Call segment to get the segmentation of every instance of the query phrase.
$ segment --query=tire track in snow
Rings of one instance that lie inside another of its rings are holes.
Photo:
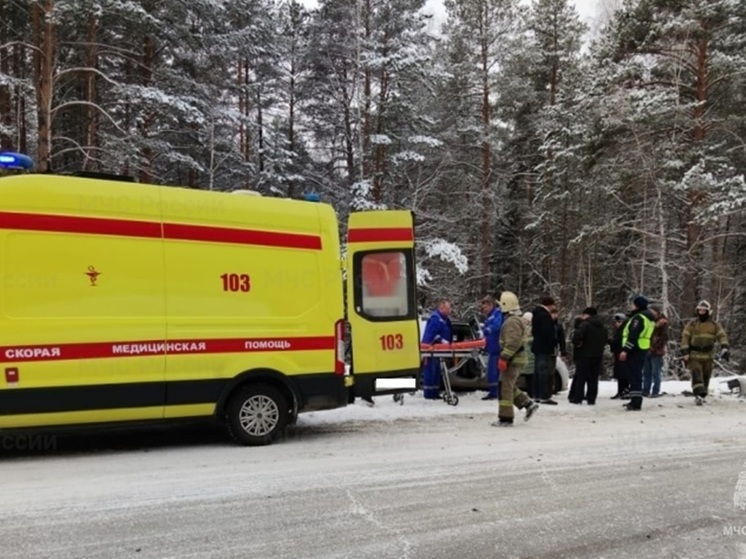
[[[734,507],[746,512],[746,463],[745,461],[743,469],[740,474],[734,491]]]
[[[546,485],[550,487],[553,491],[557,491],[559,489],[558,485],[549,473],[545,465],[542,462],[541,471],[541,475],[542,479]]]
[[[387,534],[395,534],[398,541],[401,545],[402,549],[401,554],[395,556],[401,559],[410,559],[410,553],[413,549],[413,545],[396,529],[391,528],[381,521],[377,519],[375,515],[365,507],[362,501],[355,496],[350,489],[346,489],[346,493],[351,503],[352,513],[365,519],[369,522],[374,525]]]

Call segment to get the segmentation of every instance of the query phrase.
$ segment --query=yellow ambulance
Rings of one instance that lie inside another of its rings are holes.
[[[152,185],[103,178],[27,173],[0,177],[0,368],[0,433],[78,426],[212,417],[224,422],[236,443],[247,445],[270,444],[303,412],[343,407],[357,398],[415,390],[420,361],[415,278],[413,216],[409,211],[370,211],[349,215],[345,261],[341,258],[340,225],[332,207],[325,203]]]

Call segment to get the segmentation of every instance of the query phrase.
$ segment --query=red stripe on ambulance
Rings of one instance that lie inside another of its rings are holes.
[[[103,342],[91,343],[0,347],[0,362],[18,362],[106,358],[188,354],[249,353],[253,352],[331,350],[335,348],[335,336],[328,337],[264,338],[248,339],[244,338],[232,339],[182,340],[170,342],[155,341]]]
[[[0,228],[18,230],[69,233],[108,235],[134,237],[161,238],[161,224],[157,222],[151,222],[57,215],[0,212]]]
[[[348,230],[348,242],[353,243],[393,242],[408,242],[414,240],[412,228],[357,228]]]
[[[153,222],[59,215],[0,212],[0,229],[16,230],[118,236],[203,242],[265,246],[314,250],[322,250],[321,236],[291,233],[191,225],[186,224]]]
[[[203,226],[198,226],[168,223],[164,223],[164,238],[169,239],[238,244],[257,245],[318,250],[322,249],[320,237],[316,236],[288,233],[284,233]]]

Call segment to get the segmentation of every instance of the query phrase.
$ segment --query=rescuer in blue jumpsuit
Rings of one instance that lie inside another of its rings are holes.
[[[449,316],[451,312],[451,303],[446,299],[441,299],[426,324],[422,340],[422,344],[452,343],[452,326]],[[423,395],[425,399],[440,399],[440,361],[438,358],[426,357],[423,373]]]
[[[503,321],[503,315],[492,296],[485,296],[481,302],[481,308],[486,317],[483,328],[485,340],[485,349],[488,355],[487,372],[488,393],[482,400],[492,400],[499,399],[499,372],[498,363],[501,350],[500,345],[500,332]]]

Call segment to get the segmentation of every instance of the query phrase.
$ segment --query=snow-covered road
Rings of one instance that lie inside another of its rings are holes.
[[[407,396],[402,407],[383,397],[373,409],[358,404],[344,409],[302,416],[285,439],[269,447],[241,449],[210,429],[175,429],[101,436],[58,438],[58,448],[50,452],[7,452],[0,462],[2,558],[289,558],[594,558],[746,558],[746,495],[739,501],[739,474],[746,480],[746,400],[725,394],[702,408],[680,395],[645,401],[643,412],[623,412],[619,402],[610,400],[611,385],[604,383],[597,407],[571,406],[561,394],[559,407],[543,406],[534,419],[510,429],[491,428],[496,403],[480,401],[481,394],[462,395],[458,407]],[[668,382],[663,389],[679,394],[683,385]]]

